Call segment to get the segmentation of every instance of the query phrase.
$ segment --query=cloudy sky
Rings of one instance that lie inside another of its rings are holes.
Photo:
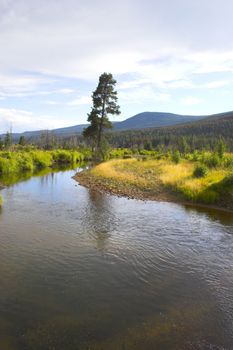
[[[84,123],[91,106],[90,96],[97,84],[99,75],[106,71],[112,73],[117,80],[117,87],[122,114],[117,119],[122,120],[142,111],[164,111],[185,114],[209,114],[233,110],[233,26],[232,22],[233,0],[120,0],[116,1],[106,0],[0,0],[0,134],[12,127],[14,132],[37,129],[48,129]]]

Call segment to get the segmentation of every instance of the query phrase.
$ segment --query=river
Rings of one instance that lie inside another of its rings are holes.
[[[4,205],[0,213],[0,350],[85,350],[170,349],[233,349],[233,214],[219,211],[187,207],[172,203],[130,200],[89,191],[73,180],[74,170],[66,170],[33,177],[5,188],[1,193],[4,199]]]

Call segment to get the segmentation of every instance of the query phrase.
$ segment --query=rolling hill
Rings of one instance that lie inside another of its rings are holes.
[[[180,115],[171,113],[155,112],[144,112],[136,115],[123,121],[114,124],[114,131],[123,130],[141,129],[148,128],[161,127],[174,125],[191,122],[206,118],[206,116],[200,116]]]
[[[140,129],[160,127],[169,126],[186,123],[197,121],[206,118],[206,116],[196,116],[182,115],[170,113],[158,112],[144,112],[138,114],[123,121],[117,122],[113,122],[113,131],[119,131],[136,129]],[[81,134],[83,130],[88,124],[82,124],[78,125],[50,130],[49,132],[59,137],[68,137],[77,134]],[[39,137],[46,130],[38,130],[36,131],[28,131],[21,133],[13,133],[13,139],[16,141],[22,136],[29,140],[31,140]],[[4,135],[0,135],[1,138]]]
[[[178,146],[185,137],[185,143],[187,141],[192,150],[201,148],[214,149],[221,137],[224,140],[228,147],[228,149],[233,151],[233,111],[231,112],[223,113],[210,116],[194,121],[186,123],[153,128],[145,128],[138,130],[134,129],[117,132],[112,132],[109,136],[109,142],[115,147],[126,147],[139,146],[149,142],[155,147],[159,146],[159,145],[167,147],[174,145]]]

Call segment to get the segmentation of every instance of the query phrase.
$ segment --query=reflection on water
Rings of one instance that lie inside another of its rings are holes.
[[[75,170],[46,172],[23,182],[18,182],[2,191],[4,198],[4,206],[0,214],[0,349],[8,350],[51,349],[59,350],[98,349],[233,349],[233,262],[232,258],[233,230],[233,219],[232,214],[199,208],[194,208],[168,203],[134,201],[93,192],[80,186],[71,178]]]
[[[50,181],[54,178],[54,174],[58,172],[65,172],[69,170],[80,170],[86,167],[86,163],[85,162],[79,163],[79,168],[72,166],[69,167],[65,166],[55,167],[51,168],[49,167],[41,169],[37,169],[36,171],[32,172],[32,171],[16,173],[5,174],[0,176],[0,183],[6,186],[8,186],[13,185],[17,183],[26,181],[32,177],[32,176],[41,178],[41,182],[45,182],[47,178],[49,182]]]
[[[190,213],[192,216],[192,212],[196,213],[197,212],[206,216],[212,220],[217,221],[218,221],[224,225],[232,225],[233,219],[233,213],[231,212],[227,212],[224,210],[217,209],[209,207],[194,205],[186,205],[184,206],[188,213]]]

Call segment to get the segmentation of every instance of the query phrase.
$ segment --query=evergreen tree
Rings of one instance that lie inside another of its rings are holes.
[[[108,73],[103,73],[99,78],[99,82],[97,87],[92,96],[93,106],[91,111],[88,115],[88,122],[90,122],[90,126],[85,129],[83,133],[84,137],[91,139],[93,148],[95,151],[97,156],[101,156],[103,159],[103,136],[105,129],[109,129],[112,127],[112,123],[109,121],[108,114],[115,115],[120,114],[119,106],[117,104],[117,92],[115,89],[116,80],[114,80],[112,74]]]
[[[19,145],[24,146],[26,144],[26,140],[24,136],[20,136],[19,143]]]
[[[5,136],[4,141],[5,148],[9,148],[11,146],[12,142],[12,136],[10,132],[7,132]]]
[[[217,148],[217,152],[220,159],[222,159],[224,157],[224,153],[226,149],[226,146],[223,140],[221,138],[220,141],[218,143]]]

